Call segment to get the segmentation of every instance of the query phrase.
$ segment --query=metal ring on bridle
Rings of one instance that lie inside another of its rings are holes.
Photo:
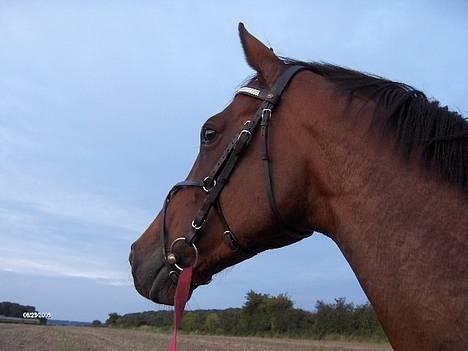
[[[179,278],[179,273],[177,271],[173,270],[172,269],[169,273],[169,277],[175,285],[176,283],[177,285],[178,276]],[[175,276],[175,279],[173,279],[173,276]]]
[[[249,130],[243,129],[242,129],[237,138],[237,140],[239,140],[243,134],[248,134],[249,136],[249,138],[252,134]]]
[[[195,258],[192,268],[194,268],[197,266],[199,259],[199,253],[197,248],[195,244],[193,243],[191,243],[191,247],[193,248],[195,254]],[[176,243],[180,241],[184,241],[182,242],[186,243],[186,238],[184,237],[178,237],[180,238],[176,238],[172,243],[170,247],[170,252],[173,252],[173,249]],[[174,265],[178,270],[182,271],[183,269],[184,268],[180,267],[176,262]]]
[[[192,228],[196,230],[200,230],[202,228],[205,221],[204,221],[198,225],[195,224],[195,220],[192,220],[192,225],[191,223]]]
[[[203,190],[207,193],[217,185],[216,179],[214,179],[212,180],[212,184],[209,188],[207,185],[207,181],[211,179],[211,178],[212,177],[208,176],[204,178],[202,184],[203,182],[203,187],[202,185]]]

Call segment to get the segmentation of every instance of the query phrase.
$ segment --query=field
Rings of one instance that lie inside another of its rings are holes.
[[[43,326],[0,324],[0,351],[32,350],[83,351],[99,350],[103,351],[122,350],[150,351],[166,350],[169,336],[146,331],[109,328]],[[284,351],[288,350],[303,351],[386,351],[392,350],[388,345],[378,345],[324,341],[295,340],[287,339],[271,339],[244,337],[203,336],[181,335],[178,342],[179,351]]]

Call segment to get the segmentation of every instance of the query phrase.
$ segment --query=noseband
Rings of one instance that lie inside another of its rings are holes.
[[[219,201],[219,197],[237,163],[243,152],[248,146],[256,131],[260,125],[261,143],[261,152],[263,164],[267,197],[272,213],[277,225],[281,226],[288,236],[296,240],[310,236],[311,232],[299,232],[287,226],[282,219],[275,200],[270,169],[270,160],[268,148],[268,128],[272,118],[272,113],[287,85],[297,72],[305,68],[304,66],[292,65],[287,67],[274,84],[271,91],[247,86],[241,88],[235,93],[253,97],[263,101],[253,117],[245,122],[242,128],[233,140],[224,151],[209,174],[202,180],[186,180],[178,183],[171,189],[164,202],[161,213],[160,228],[160,239],[164,257],[170,271],[169,276],[174,281],[183,268],[177,262],[177,258],[174,252],[175,246],[182,243],[192,248],[195,254],[193,268],[198,264],[199,252],[195,243],[203,227],[211,209],[213,208],[223,227],[224,242],[234,251],[246,257],[252,257],[255,253],[245,248],[241,247],[238,240],[226,221]],[[168,251],[166,245],[166,214],[168,206],[175,193],[179,190],[186,187],[199,188],[206,192],[206,196],[201,207],[192,221],[190,230],[187,235],[176,238],[171,244]]]

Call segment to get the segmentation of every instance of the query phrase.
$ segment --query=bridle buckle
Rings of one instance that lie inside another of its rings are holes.
[[[269,108],[265,108],[262,110],[261,117],[263,122],[266,122],[266,120],[270,121],[272,116],[272,110]]]
[[[238,142],[243,134],[249,135],[248,136],[250,140],[251,135],[252,135],[251,131],[250,131],[246,129],[242,129],[237,138],[237,140]]]
[[[195,218],[194,221],[193,219],[191,225],[194,230],[199,230],[203,227],[205,220],[203,220],[198,226],[195,222]]]
[[[217,184],[216,179],[213,179],[210,176],[208,176],[204,178],[202,182],[203,184],[202,189],[207,193],[209,193],[216,185]],[[208,186],[208,181],[210,181],[212,179],[211,185],[212,186]]]

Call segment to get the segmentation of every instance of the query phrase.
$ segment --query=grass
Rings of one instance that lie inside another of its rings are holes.
[[[264,338],[283,339],[305,340],[324,341],[352,342],[376,344],[388,344],[388,340],[384,334],[380,335],[360,335],[362,334],[353,335],[333,334],[333,333],[321,335],[313,334],[306,334],[296,335],[292,334],[288,335],[280,334],[262,333],[258,333],[250,335],[236,335],[221,333],[206,333],[194,331],[188,332],[183,330],[179,330],[180,335],[216,336],[226,336],[243,337],[247,338],[252,337]],[[169,327],[158,327],[146,325],[136,327],[112,326],[111,328],[131,330],[136,330],[154,333],[160,335],[170,335],[173,330]]]

